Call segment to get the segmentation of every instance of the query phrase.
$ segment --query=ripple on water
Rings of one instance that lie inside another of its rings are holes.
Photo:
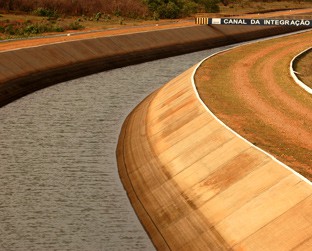
[[[0,109],[0,155],[1,161],[0,174],[0,250],[76,250],[155,250],[135,215],[120,181],[116,165],[115,152],[119,131],[126,116],[144,97],[206,56],[213,51],[205,51],[113,70],[62,83],[29,95]]]

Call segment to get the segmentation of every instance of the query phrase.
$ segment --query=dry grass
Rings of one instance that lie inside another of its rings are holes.
[[[301,56],[299,60],[295,65],[295,71],[296,71],[300,74],[298,75],[301,81],[311,88],[312,88],[312,50],[309,50],[308,52]]]
[[[19,11],[28,12],[35,11],[40,8],[53,11],[60,15],[76,15],[74,16],[86,15],[90,16],[100,12],[107,14],[113,14],[123,16],[142,16],[147,14],[148,10],[146,5],[142,1],[138,0],[94,0],[90,1],[86,0],[77,0],[73,1],[67,0],[39,0],[35,1],[23,0],[2,0],[0,3],[0,9],[8,11]]]
[[[135,18],[131,18],[115,16],[110,16],[110,19],[103,16],[97,21],[92,17],[67,16],[63,17],[59,17],[58,19],[51,21],[64,24],[68,24],[77,21],[81,24],[87,29],[103,29],[122,26],[127,25],[138,25],[152,22],[156,23],[158,21],[152,20],[148,20]],[[29,21],[36,22],[41,22],[50,18],[42,17],[28,14],[0,14],[0,21],[8,21],[12,22],[16,21],[25,22]]]
[[[263,12],[277,10],[289,9],[306,8],[311,8],[312,6],[312,2],[307,2],[301,1],[299,4],[299,1],[255,1],[241,0],[234,4],[233,3],[227,6],[220,5],[220,9],[221,13],[226,14],[234,14],[232,15],[251,13]]]
[[[95,0],[91,1],[81,0],[70,1],[64,0],[40,0],[36,1],[20,0],[4,0],[0,2],[0,39],[6,39],[20,37],[34,36],[38,34],[45,34],[53,32],[60,32],[69,30],[84,29],[104,29],[124,25],[129,22],[133,24],[138,20],[142,21],[149,15],[147,6],[140,0]]]
[[[275,125],[274,121],[279,113],[291,121],[299,121],[301,130],[312,133],[311,122],[308,118],[312,113],[312,101],[310,96],[299,87],[295,85],[289,75],[288,70],[289,63],[293,55],[289,55],[278,60],[273,66],[274,80],[277,86],[284,91],[280,95],[284,95],[284,92],[294,100],[297,104],[302,105],[308,110],[309,116],[298,115],[294,110],[289,109],[278,99],[282,98],[274,96],[268,88],[271,84],[267,85],[258,77],[264,74],[261,70],[270,59],[284,49],[283,47],[272,51],[263,57],[258,57],[253,65],[241,65],[241,71],[234,73],[240,75],[245,68],[248,68],[248,78],[259,97],[259,107],[262,100],[263,101],[273,107],[277,114],[271,114],[272,118],[270,124],[247,102],[242,100],[242,94],[247,99],[253,100],[252,94],[240,93],[240,88],[234,82],[233,66],[240,60],[245,57],[255,54],[260,51],[273,45],[272,41],[268,41],[238,48],[228,53],[223,53],[208,60],[200,67],[195,79],[200,95],[211,110],[222,120],[241,135],[256,145],[270,153],[308,178],[312,180],[312,152],[310,147],[308,146],[309,139],[305,139],[308,145],[298,144],[294,138],[289,138],[287,133]],[[275,40],[274,43],[291,41],[291,37]],[[311,39],[311,33],[306,33],[306,39]],[[295,126],[292,131],[296,132],[297,128]],[[242,80],[242,85],[246,80]],[[263,106],[263,110],[267,109]]]
[[[1,28],[11,24],[15,29],[19,29],[22,25],[25,27],[30,24],[34,25],[38,24],[43,25],[53,25],[57,27],[63,27],[64,32],[71,30],[70,27],[74,24],[80,26],[80,30],[106,30],[112,28],[117,28],[129,26],[134,26],[154,24],[168,23],[172,22],[176,22],[179,20],[149,20],[133,18],[128,18],[112,16],[108,19],[103,17],[97,21],[92,18],[82,17],[69,17],[71,16],[55,19],[57,20],[49,20],[48,18],[25,14],[0,14],[0,39],[6,39],[20,37],[36,36],[43,33],[33,34],[26,34],[22,33],[18,35],[19,34],[14,34],[4,33]],[[44,32],[45,35],[56,33],[54,32]],[[61,29],[58,33],[63,31]]]
[[[0,2],[0,39],[5,39],[19,37],[36,36],[23,31],[23,23],[28,22],[34,25],[42,25],[50,27],[48,33],[51,34],[50,30],[59,32],[68,30],[73,26],[88,30],[95,30],[120,27],[126,25],[138,25],[161,22],[158,20],[153,20],[152,13],[149,13],[147,6],[143,4],[141,0],[96,0],[92,1],[80,0],[73,1],[61,0],[40,0],[36,1],[20,0],[4,0]],[[312,7],[312,2],[301,2],[299,5],[298,1],[255,1],[240,0],[226,6],[220,5],[221,13],[217,14],[201,14],[206,16],[209,15],[213,16],[220,15],[240,15],[249,13],[253,13],[293,8],[303,8]],[[11,22],[14,28],[21,30],[17,32],[4,32],[4,22]],[[48,15],[46,16],[38,16],[39,13]],[[43,33],[48,34],[45,30]]]

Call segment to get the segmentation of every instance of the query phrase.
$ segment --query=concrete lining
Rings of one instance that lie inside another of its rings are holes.
[[[215,47],[289,32],[298,30],[298,27],[276,27],[236,26],[234,30],[232,26],[194,26],[189,27],[177,28],[131,34],[97,38],[52,44],[16,50],[1,52],[0,63],[0,106],[5,105],[19,97],[53,84],[110,69],[152,60],[180,54],[192,52]]]
[[[281,247],[295,247],[309,241],[312,232],[311,225],[306,224],[306,219],[311,220],[311,215],[301,213],[311,211],[311,188],[288,170],[281,168],[261,153],[255,151],[246,143],[234,136],[215,122],[198,102],[191,85],[191,69],[148,97],[128,117],[123,127],[119,141],[117,152],[120,175],[133,206],[158,250],[228,250],[232,249],[261,250],[274,250]],[[22,96],[39,89],[59,82],[105,70],[155,59],[263,37],[295,31],[298,27],[261,27],[201,26],[172,29],[61,43],[5,52],[0,53],[0,107]],[[239,159],[251,161],[237,171],[236,167]],[[293,231],[282,231],[288,226],[292,226]],[[282,197],[285,191],[289,193],[287,198]],[[272,231],[275,237],[263,239],[263,236],[273,236]],[[267,177],[259,182],[258,176]],[[240,192],[248,187],[247,193]],[[293,190],[288,189],[289,183]],[[181,132],[178,137],[176,131]]]
[[[312,205],[312,196],[311,184],[264,152],[260,150],[227,128],[214,117],[200,101],[192,83],[194,67],[174,79],[141,102],[128,117],[123,126],[117,149],[117,157],[120,176],[135,210],[158,250],[268,250],[306,250],[301,245],[308,245],[312,235],[311,215]]]

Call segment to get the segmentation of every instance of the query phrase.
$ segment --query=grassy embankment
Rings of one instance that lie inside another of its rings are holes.
[[[312,100],[310,95],[294,83],[289,72],[289,64],[292,57],[309,46],[312,33],[308,32],[295,40],[293,36],[280,39],[267,41],[238,48],[211,58],[203,63],[196,75],[196,82],[200,95],[209,108],[224,122],[249,141],[268,152],[312,181],[312,147],[310,142],[312,119]],[[307,64],[311,72],[311,61],[307,59]],[[283,44],[275,47],[279,43]],[[261,54],[262,49],[265,53]]]
[[[45,8],[39,8],[25,12],[17,11],[9,11],[4,9],[0,10],[0,40],[5,39],[37,36],[41,34],[51,34],[79,30],[100,30],[128,25],[133,26],[140,25],[163,22],[173,22],[178,20],[159,20],[148,12],[147,6],[139,6],[132,4],[130,7],[125,5],[119,12],[113,11],[108,12],[96,11],[96,5],[85,6],[87,15],[70,14],[70,5],[64,7],[63,11],[55,11]],[[243,1],[236,1],[235,3],[231,3],[227,6],[220,5],[220,13],[216,14],[208,14],[213,16],[236,15],[251,13],[263,12],[272,10],[276,10],[312,7],[312,2],[282,1],[263,2]],[[135,15],[128,13],[136,13]],[[114,7],[110,5],[112,9]],[[83,12],[85,10],[79,10]]]
[[[301,81],[311,88],[312,88],[312,50],[309,50],[308,52],[304,54],[296,64],[295,66],[295,70],[300,74],[298,75]]]

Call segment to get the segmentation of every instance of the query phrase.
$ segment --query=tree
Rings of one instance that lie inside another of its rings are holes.
[[[172,19],[177,18],[180,16],[180,12],[181,12],[179,7],[172,1],[167,2],[169,3],[165,3],[161,5],[158,9],[159,14],[160,18],[168,18]]]
[[[14,4],[14,0],[3,0],[1,1],[0,2],[0,8],[2,8],[8,11],[9,11],[13,10]]]
[[[205,7],[205,11],[211,13],[215,13],[220,11],[220,8],[218,4],[221,1],[217,0],[202,0],[201,2],[204,6]]]

